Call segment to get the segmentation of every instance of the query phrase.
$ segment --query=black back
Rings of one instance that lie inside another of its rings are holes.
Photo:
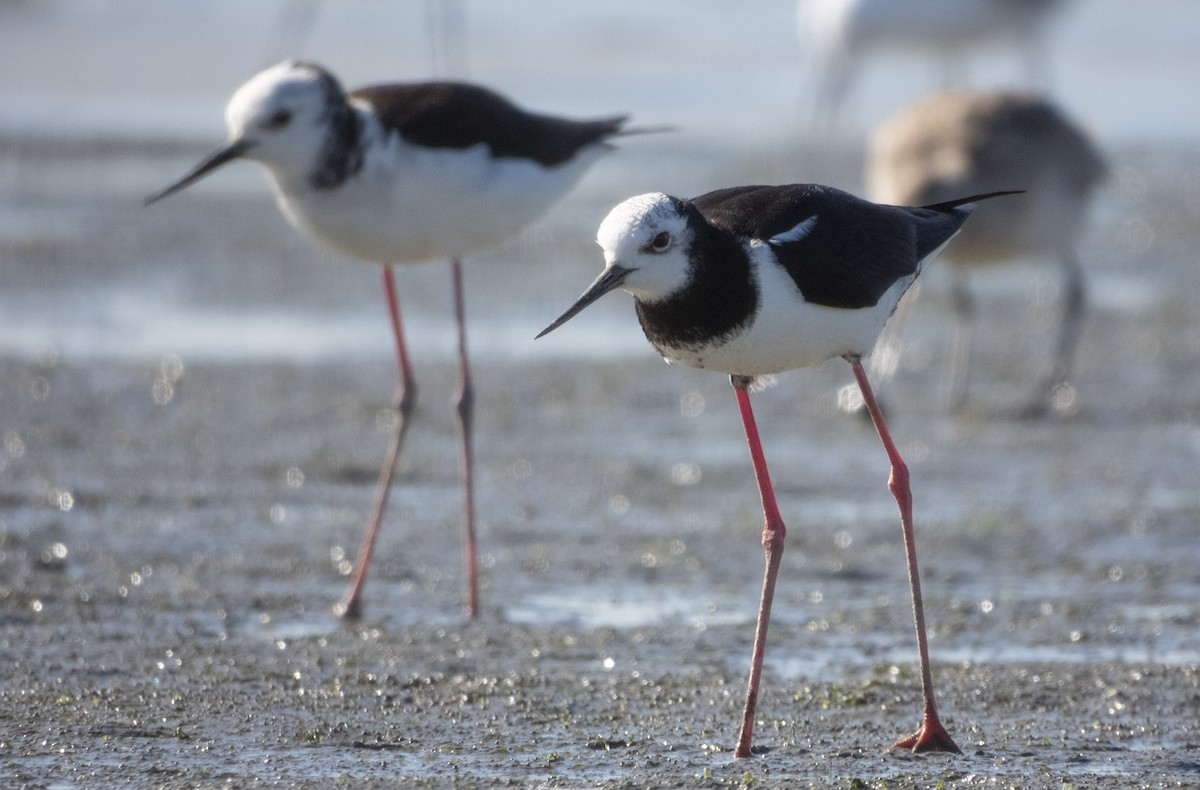
[[[873,306],[896,281],[916,273],[920,261],[951,238],[971,212],[958,204],[924,208],[885,206],[870,202],[833,188],[809,184],[778,186],[744,186],[710,192],[690,201],[710,223],[740,238],[768,242],[807,302],[828,306],[853,309]],[[815,215],[815,225],[800,240],[771,242]]]
[[[576,121],[526,112],[503,97],[485,88],[465,83],[443,81],[423,83],[383,85],[361,88],[348,95],[370,103],[384,124],[410,142],[427,147],[461,149],[482,143],[487,145],[494,156],[528,158],[546,166],[558,165],[570,160],[582,148],[618,133],[626,118],[622,116],[588,121]]]

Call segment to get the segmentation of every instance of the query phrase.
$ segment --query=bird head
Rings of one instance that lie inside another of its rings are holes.
[[[144,201],[147,205],[182,190],[228,162],[241,158],[259,161],[277,171],[304,172],[317,157],[327,136],[327,126],[333,112],[346,106],[345,95],[336,78],[319,66],[297,61],[284,61],[259,73],[235,91],[226,108],[225,118],[229,136],[226,145],[203,160],[183,177]]]
[[[690,251],[696,235],[696,222],[704,222],[690,202],[660,193],[649,193],[628,199],[611,210],[598,229],[597,240],[604,252],[605,269],[566,312],[540,333],[540,337],[554,330],[610,291],[621,288],[632,294],[641,303],[652,303],[664,300],[687,286],[691,278]]]

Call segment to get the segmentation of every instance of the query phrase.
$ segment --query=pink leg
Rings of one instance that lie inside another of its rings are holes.
[[[889,487],[897,501],[900,511],[918,647],[924,705],[921,724],[917,733],[896,743],[895,747],[910,749],[914,752],[939,751],[961,753],[940,722],[935,701],[929,658],[912,518],[912,505],[908,469],[898,453],[858,356],[847,356],[863,396],[865,403],[891,463]]]
[[[754,641],[751,667],[742,722],[735,753],[736,758],[750,757],[754,722],[771,608],[778,571],[783,552],[786,529],[778,511],[748,393],[749,378],[734,375],[731,379],[744,428],[763,507],[765,524],[762,539],[766,561],[762,591]]]
[[[409,419],[417,399],[417,390],[408,358],[397,301],[394,277],[391,267],[385,264],[382,268],[382,283],[393,332],[399,370],[399,381],[393,402],[398,414],[398,420],[387,449],[378,481],[366,532],[356,558],[354,575],[341,601],[335,608],[335,613],[342,617],[356,619],[361,616],[363,589],[382,519],[386,510],[392,480],[409,423]]]
[[[479,608],[478,595],[473,474],[472,430],[473,420],[474,393],[470,375],[466,341],[465,306],[461,261],[455,260],[452,264],[454,303],[458,340],[459,386],[452,399],[457,419],[460,439],[460,475],[464,489],[464,523],[463,550],[468,589],[466,609],[469,618],[477,617]]]

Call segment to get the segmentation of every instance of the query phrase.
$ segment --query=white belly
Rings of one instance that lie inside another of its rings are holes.
[[[380,263],[412,263],[434,259],[455,258],[501,242],[539,217],[553,202],[572,187],[595,160],[611,149],[604,143],[588,147],[570,161],[550,169],[528,160],[512,158],[493,159],[484,144],[465,149],[429,149],[412,145],[393,134],[384,145],[371,145],[361,170],[334,189],[315,190],[305,182],[287,182],[279,171],[271,171],[279,208],[294,226],[341,254]]]
[[[892,286],[873,307],[854,309],[828,307],[805,302],[794,282],[780,266],[764,258],[765,251],[760,247],[752,252],[759,264],[755,268],[759,281],[761,300],[760,309],[754,321],[738,334],[719,344],[697,349],[659,348],[665,359],[694,367],[747,376],[767,375],[819,364],[829,359],[850,354],[865,357],[871,352],[884,325],[914,277],[904,278]]]

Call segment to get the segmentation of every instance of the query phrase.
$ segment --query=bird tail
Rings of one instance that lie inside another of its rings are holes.
[[[655,126],[644,126],[623,128],[615,132],[612,136],[617,137],[633,136],[637,135],[650,134],[671,133],[677,131],[677,127],[670,125],[657,125]]]
[[[1002,196],[1018,194],[1024,194],[1026,190],[1007,190],[985,193],[951,200],[939,203],[922,206],[921,208],[941,212],[949,212],[957,208],[984,200]]]

